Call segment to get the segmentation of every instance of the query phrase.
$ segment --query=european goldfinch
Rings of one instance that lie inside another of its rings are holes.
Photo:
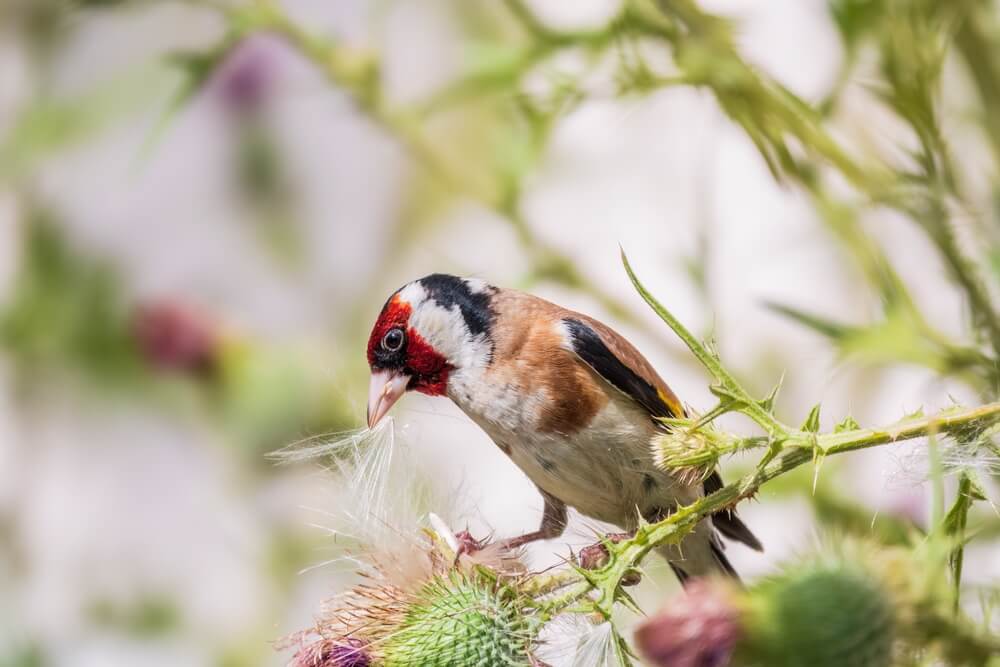
[[[664,427],[659,418],[684,415],[682,404],[649,363],[630,343],[609,327],[592,318],[523,292],[495,287],[480,280],[435,273],[410,283],[392,294],[380,312],[368,342],[367,357],[372,372],[368,405],[368,425],[373,427],[408,390],[448,398],[485,431],[537,487],[545,503],[539,530],[506,541],[510,548],[563,534],[569,505],[589,517],[634,531],[640,516],[651,523],[723,485],[716,472],[704,484],[688,485],[654,465],[650,442]],[[760,551],[761,543],[729,509],[701,522],[681,543],[661,549],[681,582],[717,572],[736,577],[716,531]]]

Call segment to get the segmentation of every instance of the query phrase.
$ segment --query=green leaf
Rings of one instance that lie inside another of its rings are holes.
[[[800,428],[801,431],[812,433],[818,433],[820,426],[820,404],[816,404],[810,411],[804,423]]]
[[[759,406],[750,399],[749,395],[723,365],[712,349],[701,342],[668,310],[648,291],[635,274],[623,250],[621,250],[621,260],[628,276],[634,287],[640,295],[654,311],[674,332],[681,339],[718,383],[710,388],[720,399],[738,402],[748,411],[748,415],[769,428],[780,431],[781,427],[768,415],[759,410]]]
[[[953,538],[954,546],[949,557],[949,564],[951,568],[955,610],[957,611],[960,603],[961,578],[963,569],[965,534],[969,512],[974,502],[986,500],[986,495],[982,488],[973,478],[971,472],[966,471],[960,475],[958,489],[954,503],[943,520],[943,528],[945,535]]]
[[[859,430],[861,427],[857,421],[851,415],[847,415],[842,421],[835,425],[834,429],[834,433],[838,433],[846,431]]]
[[[19,111],[6,132],[0,132],[0,178],[28,173],[38,162],[54,154],[86,143],[138,110],[160,91],[167,81],[161,68],[145,66],[134,68],[79,95],[69,98],[42,96]]]
[[[167,54],[162,61],[171,69],[180,74],[180,81],[176,86],[170,98],[164,106],[146,138],[141,151],[145,156],[156,146],[178,114],[204,86],[208,80],[239,42],[233,34],[227,34],[220,43],[205,51],[177,51]]]
[[[69,365],[88,372],[94,379],[122,382],[133,381],[141,377],[141,365],[132,337],[130,315],[121,291],[118,277],[112,267],[100,261],[78,255],[70,246],[54,220],[45,211],[35,210],[28,213],[22,252],[23,261],[9,301],[0,312],[0,344],[30,376],[43,369]]]
[[[746,403],[739,394],[730,388],[719,384],[712,384],[709,388],[712,394],[720,399],[720,405],[724,405],[727,411],[737,410],[740,406],[746,405]]]
[[[763,400],[759,401],[759,405],[765,410],[769,412],[773,411],[775,400],[781,389],[784,381],[785,376],[784,372],[779,380],[769,393]]]
[[[794,307],[774,302],[766,301],[763,305],[773,312],[788,318],[802,325],[834,340],[840,340],[857,331],[857,327],[843,324],[824,317],[804,311]]]
[[[855,48],[865,34],[874,30],[885,9],[886,4],[881,0],[832,0],[829,4],[829,10],[840,33],[845,46],[849,49]]]

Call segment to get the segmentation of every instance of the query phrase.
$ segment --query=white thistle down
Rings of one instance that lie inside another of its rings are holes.
[[[617,638],[613,625],[609,622],[604,622],[596,626],[592,626],[589,630],[579,641],[575,654],[571,663],[571,667],[621,667],[622,664],[618,656]]]
[[[338,512],[350,524],[352,536],[363,542],[378,543],[383,541],[395,526],[411,525],[417,514],[416,508],[426,499],[427,490],[420,475],[414,474],[414,466],[410,450],[404,438],[397,438],[395,422],[388,416],[373,428],[363,428],[334,435],[318,444],[314,439],[290,445],[270,455],[282,464],[289,464],[320,460],[326,462],[328,470],[334,473],[343,499]]]

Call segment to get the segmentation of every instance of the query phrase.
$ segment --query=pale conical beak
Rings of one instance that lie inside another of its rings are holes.
[[[367,411],[368,428],[374,427],[386,414],[405,392],[410,377],[397,371],[384,370],[376,372],[371,375]]]

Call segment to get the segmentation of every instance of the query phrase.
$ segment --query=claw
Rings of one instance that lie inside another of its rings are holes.
[[[481,550],[485,547],[487,542],[475,539],[467,529],[454,534],[458,544],[455,557],[455,563],[457,564],[461,556],[466,554],[471,555]]]
[[[599,569],[607,565],[610,559],[610,555],[604,542],[599,542],[580,549],[578,558],[580,567],[587,570]],[[641,574],[635,570],[630,570],[621,578],[620,586],[633,586],[641,582]],[[627,533],[616,533],[605,536],[605,541],[613,543],[618,543],[633,536]]]

